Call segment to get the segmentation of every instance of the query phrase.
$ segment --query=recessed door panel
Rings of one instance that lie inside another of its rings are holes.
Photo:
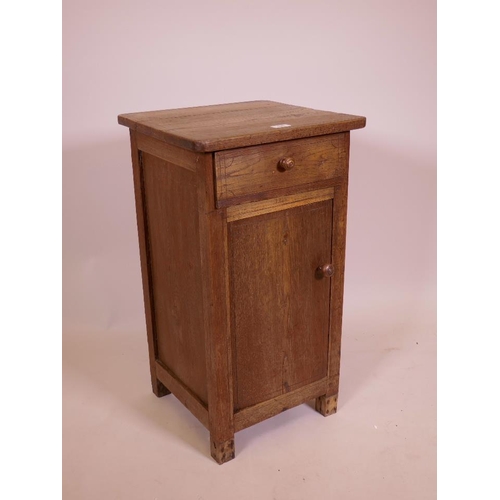
[[[332,199],[321,202],[250,218],[234,221],[229,224],[229,251],[231,299],[231,327],[233,342],[234,397],[235,409],[244,408],[272,398],[326,377],[327,373],[330,279],[319,275],[316,269],[330,262],[332,238]]]

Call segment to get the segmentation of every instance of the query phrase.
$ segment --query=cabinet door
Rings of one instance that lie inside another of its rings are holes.
[[[299,388],[327,376],[330,287],[331,279],[318,277],[317,268],[332,261],[332,199],[295,208],[235,221],[229,223],[228,233],[231,303],[231,327],[233,347],[234,401],[236,411]]]

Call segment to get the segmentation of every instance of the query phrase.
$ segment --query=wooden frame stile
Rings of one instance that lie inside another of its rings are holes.
[[[338,178],[334,188],[333,209],[332,256],[332,261],[334,268],[334,275],[332,279],[330,301],[330,316],[328,360],[327,390],[325,394],[317,398],[315,402],[315,409],[325,417],[336,413],[338,400],[340,369],[341,343],[343,307],[346,235],[348,179],[350,132],[346,133],[346,152],[342,159],[343,169],[342,175]]]
[[[205,343],[207,347],[206,361],[207,365],[208,411],[211,455],[220,465],[234,458],[234,422],[232,374],[232,357],[230,323],[230,307],[226,210],[215,208],[213,161],[213,153],[199,155],[202,160],[198,167],[198,191],[200,223],[200,239],[203,275],[202,279],[205,326]]]

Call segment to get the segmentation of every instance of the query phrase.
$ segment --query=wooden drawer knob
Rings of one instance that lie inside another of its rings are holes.
[[[278,163],[278,168],[285,171],[290,170],[295,167],[295,161],[290,157],[285,157],[287,158],[282,158]]]
[[[333,276],[334,272],[333,265],[331,264],[325,264],[325,265],[318,267],[317,272],[318,277],[321,278],[330,278]]]

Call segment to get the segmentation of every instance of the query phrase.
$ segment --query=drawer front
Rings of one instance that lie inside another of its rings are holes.
[[[223,151],[215,153],[216,197],[217,207],[223,207],[257,199],[265,199],[273,196],[273,192],[280,196],[287,190],[293,192],[294,188],[313,183],[323,182],[325,185],[334,178],[344,173],[347,168],[349,140],[348,132],[317,137]]]

